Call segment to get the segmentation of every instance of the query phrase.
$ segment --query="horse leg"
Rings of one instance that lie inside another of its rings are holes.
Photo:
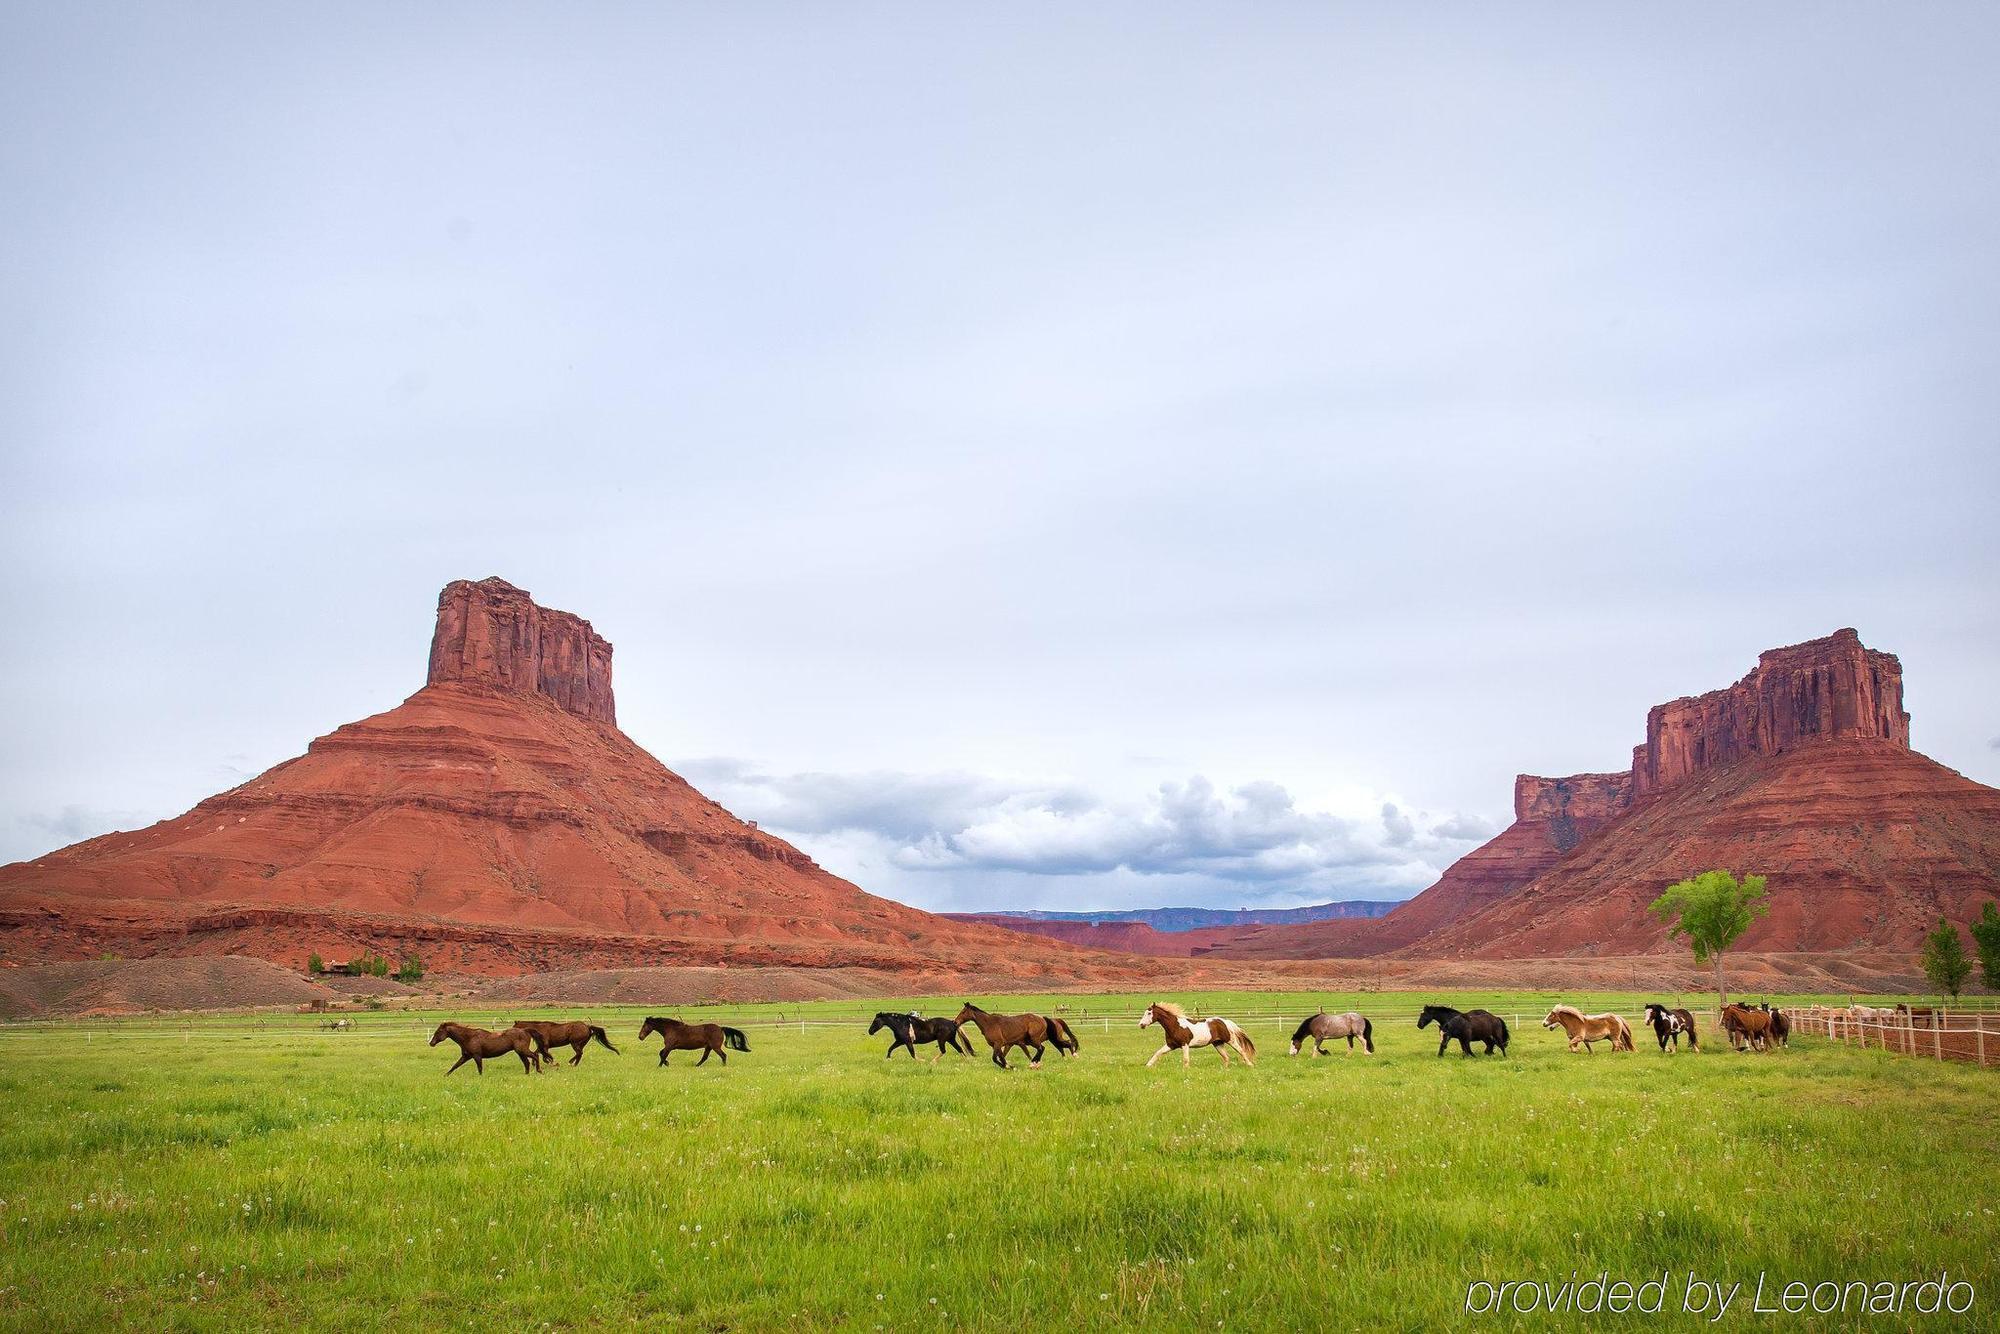
[[[476,1073],[483,1076],[483,1057],[475,1055],[474,1060]]]
[[[461,1066],[471,1059],[469,1054],[462,1053],[460,1057],[446,1073],[447,1076]]]
[[[1225,1067],[1228,1067],[1231,1063],[1227,1044],[1211,1044],[1213,1049],[1221,1059]]]
[[[524,1067],[524,1073],[537,1073],[540,1066],[531,1062],[530,1052],[523,1050],[516,1053],[520,1058]]]
[[[1172,1049],[1170,1044],[1164,1043],[1146,1063],[1146,1068],[1152,1068],[1157,1061],[1161,1056],[1166,1054]]]
[[[705,1047],[700,1058],[697,1062],[697,1066],[704,1064],[714,1049]]]
[[[1032,1052],[1030,1065],[1031,1069],[1039,1068],[1046,1049],[1045,1044],[1032,1044],[1023,1042],[1024,1049],[1032,1045]]]
[[[1441,1033],[1440,1044],[1437,1055],[1441,1057],[1445,1054],[1450,1040],[1449,1036]]]
[[[669,1065],[668,1054],[668,1049],[663,1047],[659,1055],[659,1065],[665,1067]]]
[[[583,1041],[579,1041],[574,1044],[574,1055],[569,1064],[573,1066],[579,1065],[583,1057],[587,1039]]]

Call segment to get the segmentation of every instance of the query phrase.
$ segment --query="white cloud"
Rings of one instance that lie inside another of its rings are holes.
[[[1222,790],[1201,774],[1130,792],[1103,792],[1072,781],[1011,780],[961,773],[773,774],[733,758],[705,758],[680,765],[691,781],[737,813],[798,843],[828,865],[874,891],[935,907],[1112,906],[1111,896],[1123,904],[1221,906],[1295,904],[1338,898],[1401,898],[1425,886],[1477,836],[1478,822],[1457,814],[1413,813],[1376,795],[1355,811],[1302,807],[1282,784],[1256,779]]]

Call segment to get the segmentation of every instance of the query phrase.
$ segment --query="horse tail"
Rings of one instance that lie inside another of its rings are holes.
[[[1505,1020],[1495,1015],[1495,1020],[1499,1028],[1500,1038],[1499,1045],[1504,1053],[1510,1041],[1510,1033]]]
[[[1363,1020],[1362,1035],[1365,1049],[1368,1054],[1373,1054],[1375,1050],[1372,1039],[1372,1022],[1364,1016]]]
[[[617,1049],[609,1041],[605,1031],[602,1027],[594,1025],[588,1025],[589,1038],[593,1038],[606,1048],[617,1054]]]
[[[1232,1023],[1231,1027],[1237,1045],[1247,1064],[1255,1065],[1256,1047],[1248,1032]]]
[[[1080,1042],[1064,1020],[1054,1017],[1047,1017],[1046,1021],[1059,1049],[1065,1049],[1072,1054],[1080,1052]]]
[[[746,1036],[741,1030],[731,1027],[724,1026],[722,1030],[726,1045],[731,1049],[747,1053],[750,1049],[748,1048]]]

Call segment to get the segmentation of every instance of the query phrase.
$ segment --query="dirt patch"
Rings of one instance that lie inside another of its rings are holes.
[[[314,979],[318,984],[344,996],[405,996],[421,994],[420,989],[405,984],[388,977],[357,977],[341,975],[337,976],[322,976]]]
[[[200,1010],[290,1006],[337,999],[336,993],[291,971],[261,960],[232,956],[54,964],[0,970],[0,1018],[17,1019],[49,1015],[128,1014],[157,1010]]]

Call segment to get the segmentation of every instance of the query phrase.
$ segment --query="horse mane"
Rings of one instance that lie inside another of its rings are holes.
[[[1292,1036],[1292,1042],[1297,1043],[1309,1036],[1314,1020],[1322,1016],[1325,1012],[1321,1010],[1320,1012],[1303,1020]]]
[[[1568,1015],[1580,1020],[1584,1018],[1579,1008],[1566,1004],[1558,1004],[1551,1007],[1550,1015]]]
[[[1185,1012],[1177,1003],[1156,1001],[1151,1003],[1151,1008],[1168,1013],[1178,1020],[1185,1022],[1187,1017]]]

